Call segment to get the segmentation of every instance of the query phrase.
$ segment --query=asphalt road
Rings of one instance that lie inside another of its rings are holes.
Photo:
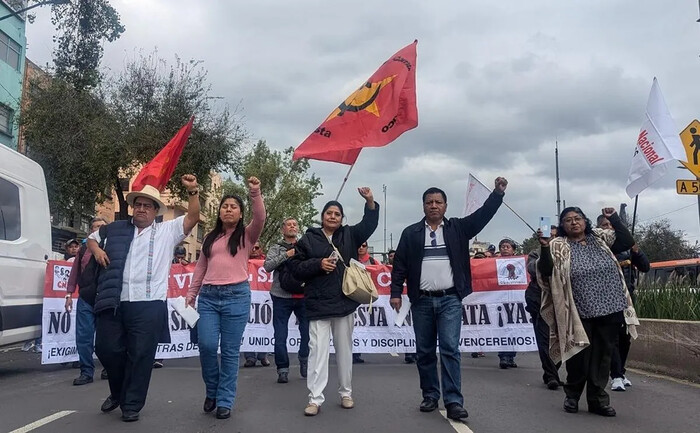
[[[204,388],[197,359],[165,360],[165,368],[154,371],[147,402],[139,422],[127,424],[120,421],[120,410],[105,415],[98,410],[108,391],[107,382],[97,379],[91,384],[79,387],[72,386],[72,381],[79,371],[60,366],[41,366],[38,354],[11,351],[0,354],[0,432],[64,432],[79,433],[98,432],[246,432],[322,432],[326,433],[413,432],[449,433],[456,432],[493,433],[513,432],[624,433],[697,433],[700,429],[700,387],[634,372],[628,374],[634,385],[624,393],[612,393],[612,404],[618,412],[617,418],[605,418],[586,412],[583,400],[579,414],[567,414],[562,409],[563,391],[548,391],[541,382],[541,374],[535,353],[519,354],[516,360],[521,368],[498,370],[496,354],[475,360],[465,355],[462,362],[462,387],[470,416],[465,426],[448,422],[439,412],[419,413],[418,406],[421,400],[416,366],[402,364],[403,356],[365,355],[367,363],[354,366],[353,384],[356,407],[352,410],[341,409],[336,392],[335,367],[332,361],[326,400],[318,417],[303,416],[307,392],[304,381],[299,377],[297,368],[293,364],[289,384],[277,384],[274,367],[242,368],[239,375],[238,394],[232,417],[227,420],[218,420],[211,414],[204,414],[201,409]],[[35,429],[25,427],[40,420],[47,423]]]

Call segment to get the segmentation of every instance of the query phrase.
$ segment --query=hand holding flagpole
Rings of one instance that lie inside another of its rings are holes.
[[[467,203],[465,209],[465,216],[469,215],[482,206],[483,204],[490,194],[489,189],[478,179],[470,173],[469,176],[469,184],[467,194]],[[495,185],[494,192],[503,195],[509,182],[504,177],[498,177],[495,181]],[[503,200],[503,204],[531,230],[535,233],[538,232],[512,208]]]

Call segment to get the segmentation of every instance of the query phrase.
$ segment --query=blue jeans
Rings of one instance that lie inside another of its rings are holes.
[[[430,398],[437,401],[440,397],[440,384],[438,376],[436,348],[439,341],[443,401],[446,406],[455,403],[463,405],[463,397],[461,391],[461,379],[459,341],[462,322],[462,304],[460,298],[456,295],[448,295],[441,297],[433,297],[421,296],[411,307],[416,343],[417,365],[423,398]]]
[[[94,374],[94,363],[93,358],[95,334],[95,315],[93,311],[93,307],[78,297],[76,309],[76,344],[79,358],[80,370],[80,374],[92,378]]]
[[[200,317],[197,326],[200,357],[200,361],[202,368],[202,375],[206,388],[206,397],[216,399],[217,407],[231,408],[235,400],[237,380],[239,365],[239,353],[242,336],[249,318],[251,298],[249,283],[245,281],[237,284],[216,286],[212,285],[203,285],[199,293],[198,310]],[[221,361],[220,366],[217,353],[220,341],[221,349]]]
[[[288,324],[291,314],[294,313],[299,322],[299,328],[301,340],[298,353],[299,363],[308,361],[309,351],[309,322],[306,316],[304,302],[304,298],[283,298],[271,295],[273,306],[273,321],[275,345],[275,362],[278,372],[288,372],[289,368],[289,359],[287,347],[288,328]]]

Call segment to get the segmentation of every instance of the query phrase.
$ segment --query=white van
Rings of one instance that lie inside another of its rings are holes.
[[[46,263],[51,253],[51,235],[50,214],[45,177],[40,165],[28,158],[4,145],[0,145],[0,346],[16,343],[40,337],[41,332],[43,288]]]

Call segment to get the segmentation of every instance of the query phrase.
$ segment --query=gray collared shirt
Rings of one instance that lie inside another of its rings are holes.
[[[444,219],[434,232],[426,221],[425,226],[424,258],[422,262],[420,286],[420,290],[430,291],[445,290],[454,286],[454,281],[453,272],[451,267],[443,234]]]

